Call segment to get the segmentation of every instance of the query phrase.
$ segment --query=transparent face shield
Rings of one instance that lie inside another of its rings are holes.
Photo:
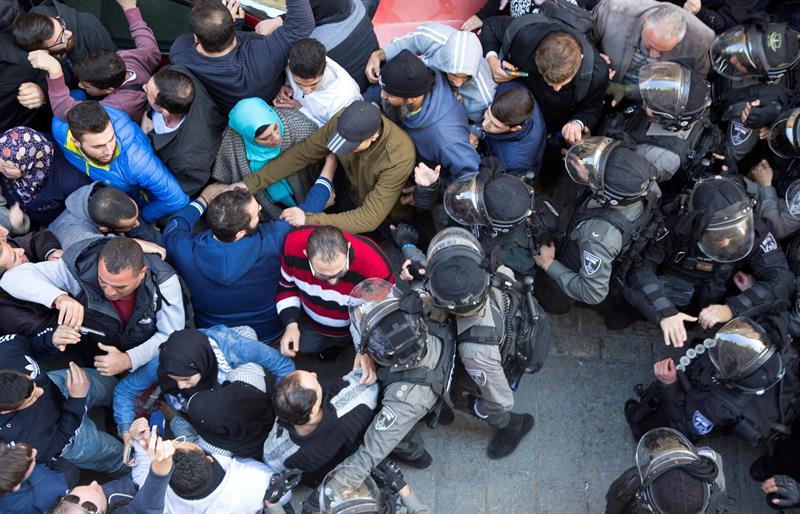
[[[485,208],[483,204],[482,190],[483,186],[482,182],[478,181],[476,174],[474,177],[454,181],[446,190],[444,194],[444,207],[446,212],[453,220],[462,225],[469,226],[475,225],[484,226],[489,225],[485,212]]]
[[[797,125],[800,118],[800,107],[783,116],[773,124],[769,131],[767,139],[769,147],[774,153],[780,157],[788,159],[795,158],[800,156],[800,138]]]
[[[713,221],[702,233],[698,246],[705,255],[716,262],[723,263],[736,262],[746,257],[753,248],[755,236],[752,203],[748,202],[731,219],[718,222]]]
[[[565,161],[566,169],[571,179],[578,184],[589,186],[594,191],[602,191],[605,163],[610,150],[619,143],[611,138],[594,136],[586,138],[571,147],[566,154]]]
[[[680,117],[683,113],[688,100],[690,85],[690,71],[677,63],[671,62],[658,62],[642,66],[639,72],[639,89],[645,105],[658,114],[670,116],[676,118]]]
[[[381,504],[381,493],[375,481],[368,475],[363,479],[364,473],[354,466],[341,466],[327,474],[320,487],[320,508],[326,514],[356,514],[379,513]]]
[[[800,219],[800,178],[791,183],[787,189],[785,196],[785,200],[788,213],[795,218]]]
[[[482,259],[486,256],[482,247],[474,235],[464,228],[458,227],[449,227],[436,234],[429,244],[427,255],[428,264],[441,252],[448,248],[457,247],[462,247],[476,253]]]
[[[352,289],[348,302],[348,308],[351,322],[361,341],[362,346],[366,342],[363,336],[371,331],[377,322],[389,313],[397,309],[402,293],[390,282],[377,278],[371,278],[361,282]]]
[[[715,71],[724,77],[735,80],[754,75],[762,74],[751,54],[748,42],[748,29],[740,25],[716,37],[710,49],[710,57]]]
[[[719,373],[718,380],[725,382],[731,382],[748,392],[759,393],[773,386],[782,378],[785,371],[780,355],[776,353],[763,329],[747,317],[737,317],[723,326],[714,337],[714,344],[709,350],[710,360]]]
[[[636,453],[636,464],[639,471],[641,481],[644,486],[651,484],[658,476],[671,469],[696,462],[701,459],[689,439],[681,433],[671,428],[662,427],[651,430],[642,436],[637,446]]]

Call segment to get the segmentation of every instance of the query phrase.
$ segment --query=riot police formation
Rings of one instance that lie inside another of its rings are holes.
[[[772,508],[800,506],[800,115],[800,0],[490,0],[460,28],[426,19],[411,34],[381,42],[371,22],[378,0],[285,0],[286,17],[242,31],[262,2],[221,1],[158,2],[159,8],[192,3],[187,33],[171,43],[170,66],[159,70],[159,48],[170,47],[145,0],[117,0],[133,32],[127,46],[74,2],[0,0],[0,499],[0,512],[247,512],[286,513],[291,490],[315,489],[303,502],[303,513],[432,513],[399,467],[430,468],[435,459],[423,440],[423,426],[446,432],[458,416],[486,427],[485,457],[504,465],[559,448],[532,446],[534,430],[553,421],[547,412],[528,412],[534,374],[545,366],[555,323],[580,323],[589,318],[564,316],[570,309],[593,309],[625,344],[625,352],[654,361],[653,374],[618,411],[636,441],[635,464],[607,487],[607,513],[718,514],[736,510],[730,463],[709,447],[723,434],[762,453],[748,469]],[[75,486],[72,466],[122,478],[106,485]],[[108,408],[118,429],[91,420],[86,411]],[[632,323],[649,323],[657,344],[636,346],[645,334]],[[560,350],[575,342],[570,335],[555,344]],[[133,344],[143,325],[153,329]]]

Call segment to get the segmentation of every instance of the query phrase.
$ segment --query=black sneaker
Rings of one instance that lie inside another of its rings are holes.
[[[499,459],[510,455],[517,447],[527,433],[531,431],[534,425],[534,419],[532,415],[511,413],[511,420],[506,427],[498,430],[492,438],[486,451],[490,459]]]
[[[395,453],[391,454],[392,459],[403,463],[417,469],[426,469],[431,466],[433,460],[431,455],[425,450],[423,455],[416,459],[411,460],[398,455]]]

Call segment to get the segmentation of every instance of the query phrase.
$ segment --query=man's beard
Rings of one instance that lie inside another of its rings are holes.
[[[381,108],[384,114],[393,122],[399,124],[408,118],[410,111],[408,104],[404,102],[399,106],[395,106],[385,99],[381,99]]]

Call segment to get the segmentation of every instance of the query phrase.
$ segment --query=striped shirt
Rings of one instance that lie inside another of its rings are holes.
[[[303,227],[288,234],[285,240],[281,261],[281,273],[276,296],[276,309],[285,326],[300,319],[301,309],[309,319],[313,328],[322,334],[334,337],[343,337],[349,335],[350,322],[348,309],[349,295],[353,288],[362,281],[368,278],[380,278],[395,283],[395,278],[388,258],[375,242],[365,236],[359,235],[343,234],[350,244],[349,267],[347,273],[334,284],[318,279],[312,274],[308,259],[304,254],[308,238],[315,227]]]

